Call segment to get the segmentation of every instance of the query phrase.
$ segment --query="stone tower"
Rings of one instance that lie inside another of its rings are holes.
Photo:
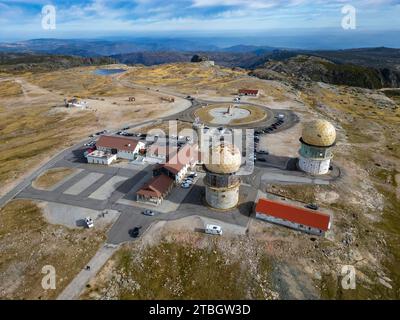
[[[209,156],[205,165],[206,175],[204,180],[206,192],[206,201],[209,206],[215,209],[222,210],[228,210],[237,206],[239,201],[240,178],[236,174],[240,169],[242,159],[240,151],[237,147],[231,144],[226,144],[222,143],[209,149]]]
[[[321,175],[326,174],[329,172],[331,160],[333,157],[332,150],[336,142],[336,129],[331,123],[325,120],[315,120],[304,125],[302,136],[300,140],[301,144],[299,166],[301,170],[313,175]]]

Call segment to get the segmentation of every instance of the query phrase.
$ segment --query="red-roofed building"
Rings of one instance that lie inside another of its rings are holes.
[[[145,148],[145,144],[139,140],[127,137],[119,136],[106,136],[102,135],[96,143],[97,150],[102,151],[106,153],[112,154],[116,154],[118,158],[130,160],[134,160],[136,156],[141,150]]]
[[[169,194],[172,189],[174,185],[174,180],[163,174],[153,178],[148,182],[136,193],[137,197],[137,201],[141,202],[150,203],[156,205],[160,205],[165,198]]]
[[[187,144],[180,149],[174,156],[169,159],[167,163],[157,166],[154,171],[155,176],[162,174],[166,175],[172,179],[177,183],[181,182],[188,172],[188,170],[193,168],[198,162],[199,158],[199,153],[197,145],[191,145]]]
[[[259,90],[249,89],[239,89],[239,95],[244,96],[258,96],[259,94]]]
[[[324,236],[326,232],[331,228],[330,215],[316,211],[279,202],[267,199],[260,199],[257,204],[256,209],[256,217],[263,220],[312,234]]]

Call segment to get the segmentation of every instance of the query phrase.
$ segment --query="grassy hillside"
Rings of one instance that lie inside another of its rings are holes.
[[[48,71],[83,66],[98,65],[111,64],[115,62],[113,58],[104,57],[88,58],[75,56],[55,55],[45,55],[25,53],[5,53],[0,52],[0,73],[12,73],[35,72]]]

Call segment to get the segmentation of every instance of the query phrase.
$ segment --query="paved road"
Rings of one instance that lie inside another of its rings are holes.
[[[118,246],[105,245],[98,251],[88,264],[90,266],[90,270],[83,269],[64,290],[58,297],[57,300],[77,300],[89,281],[94,278],[103,266],[108,260],[117,250]]]
[[[61,162],[66,159],[71,158],[71,155],[76,151],[82,148],[82,145],[89,142],[95,138],[87,138],[82,140],[76,144],[62,151],[49,160],[48,162],[36,170],[30,175],[22,180],[19,184],[3,196],[0,199],[0,208],[6,204],[6,203],[19,195],[25,188],[29,187],[34,180],[43,173],[47,170],[52,168],[59,162]],[[138,127],[152,123],[157,120],[150,120],[139,124],[135,124],[130,126],[132,128]],[[115,133],[117,130],[110,131],[108,133]]]
[[[260,107],[264,109],[267,113],[266,119],[258,122],[248,124],[229,126],[231,125],[224,125],[224,127],[229,127],[241,129],[250,128],[256,130],[261,130],[269,127],[276,122],[276,117],[280,114],[285,115],[285,120],[284,124],[272,132],[277,133],[290,128],[297,124],[299,120],[298,116],[290,110],[283,110],[271,109],[261,104],[250,102],[238,102],[234,104],[241,105],[250,105]],[[195,113],[198,108],[205,105],[210,104],[227,104],[226,102],[206,100],[202,100],[194,99],[192,102],[192,107],[189,108],[181,112],[171,116],[165,118],[165,120],[175,120],[179,119],[180,121],[189,122],[193,122],[195,119]]]
[[[59,161],[76,149],[78,145],[79,146],[91,140],[89,139],[85,139],[77,144],[61,152],[54,157],[44,165],[34,172],[28,177],[23,179],[19,184],[6,194],[0,198],[0,208],[9,201],[18,195],[22,190],[31,185],[32,181],[36,179],[36,178],[47,170],[51,168]]]
[[[130,229],[137,226],[142,227],[142,234],[154,222],[158,220],[174,220],[193,215],[201,216],[245,227],[248,223],[254,201],[257,195],[257,187],[250,186],[242,186],[241,193],[245,200],[243,204],[238,208],[229,212],[217,213],[210,210],[203,204],[203,190],[202,181],[198,182],[184,200],[177,211],[153,217],[143,216],[139,208],[118,204],[117,201],[133,187],[135,183],[141,179],[140,175],[145,173],[139,173],[135,176],[131,176],[132,172],[123,169],[91,167],[92,171],[100,171],[101,177],[77,196],[65,194],[64,191],[74,187],[86,172],[78,174],[54,190],[50,191],[38,191],[30,186],[32,181],[45,171],[56,165],[71,164],[76,167],[88,169],[88,165],[75,160],[75,154],[84,143],[92,139],[85,139],[79,143],[61,152],[44,165],[22,181],[12,190],[0,199],[0,207],[15,197],[37,199],[100,210],[111,209],[120,211],[121,215],[115,223],[109,233],[107,243],[112,244],[117,244],[132,240],[128,233]],[[77,299],[91,278],[95,276],[104,264],[112,255],[117,250],[117,246],[106,245],[98,251],[89,263],[91,270],[82,270],[77,276],[60,295],[57,299]],[[116,176],[131,177],[114,191],[109,199],[101,201],[87,197],[112,177]],[[160,120],[178,119],[178,115],[148,121],[130,126],[132,128],[142,126]],[[185,99],[184,95],[166,90],[155,90],[150,88],[150,90]],[[258,175],[251,181],[258,186],[260,180]],[[129,83],[123,84],[136,88],[143,88],[145,87]],[[192,101],[192,108],[204,102]],[[184,116],[192,115],[190,111],[183,112]],[[211,101],[207,103],[219,103]]]

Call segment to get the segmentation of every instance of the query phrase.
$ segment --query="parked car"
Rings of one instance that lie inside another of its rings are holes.
[[[270,153],[267,151],[263,150],[259,150],[258,153],[260,154],[264,154],[268,155]]]
[[[316,204],[312,203],[305,206],[305,207],[312,210],[318,210],[319,208],[320,207]]]
[[[182,183],[181,186],[183,189],[188,189],[192,186],[187,183]]]
[[[207,234],[216,235],[222,235],[223,233],[222,228],[220,226],[214,225],[207,225],[205,229],[205,233]]]
[[[136,227],[130,230],[129,231],[129,235],[133,238],[137,238],[139,236],[141,227]]]
[[[153,211],[149,210],[145,210],[143,213],[143,215],[150,216],[154,216],[155,214]]]
[[[94,222],[92,218],[91,217],[87,217],[86,219],[85,217],[85,221],[87,228],[89,228],[90,229],[94,227]]]
[[[257,161],[265,163],[266,161],[267,163],[267,160],[263,158],[259,158],[258,160],[257,158]]]

